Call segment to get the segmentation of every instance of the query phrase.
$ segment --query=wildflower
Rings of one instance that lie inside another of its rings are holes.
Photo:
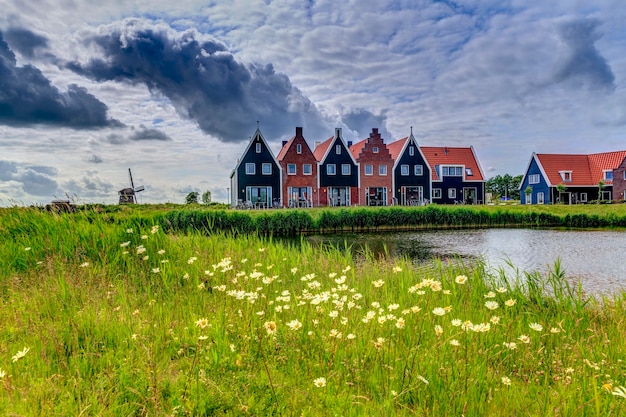
[[[143,257],[142,260],[144,260],[144,261],[149,259],[149,255],[148,257],[147,255]]]
[[[12,362],[16,362],[20,359],[22,358],[29,352],[30,348],[26,347],[24,347],[23,350],[17,352],[12,358]]]
[[[131,234],[133,233],[133,229],[132,228],[128,228],[127,230],[126,228],[126,232],[127,234]]]
[[[372,342],[377,350],[379,350],[381,349],[383,344],[385,343],[386,339],[382,337],[378,337],[375,341],[372,341]]]
[[[158,225],[154,225],[151,229],[151,234],[156,234],[158,232],[159,228],[159,226]]]
[[[507,292],[507,288],[503,287],[500,287],[495,290],[499,293],[505,293]]]
[[[452,325],[456,327],[458,327],[462,325],[462,321],[459,319],[453,319],[451,322]]]
[[[189,280],[189,276],[190,277],[188,273],[185,273],[182,278],[185,280]]]
[[[84,262],[81,264],[80,265],[81,268],[88,267],[90,265],[89,262]]]
[[[486,307],[490,310],[494,310],[498,308],[499,306],[499,304],[497,302],[493,301],[488,301],[486,302],[485,303],[485,307]]]
[[[526,344],[529,344],[530,342],[530,337],[526,335],[522,335],[517,339],[519,340]]]
[[[343,335],[342,335],[341,331],[340,333],[337,329],[331,329],[329,333],[329,337],[335,338],[337,339],[341,339]]]
[[[417,377],[420,380],[425,384],[428,385],[429,383],[429,381],[425,378],[422,376],[418,374]]]
[[[391,304],[387,307],[389,311],[391,311],[395,310],[399,308],[399,304]]]
[[[504,342],[503,345],[509,349],[514,350],[517,348],[517,344],[514,342]]]
[[[612,392],[612,395],[621,397],[626,399],[626,387],[622,386],[618,386],[620,387],[616,387]]]
[[[30,251],[31,249],[31,247],[25,247],[24,250],[26,251]]]
[[[338,311],[334,310],[329,313],[329,317],[334,318],[338,317],[339,314]]]
[[[403,272],[402,271],[402,269],[400,267],[396,266],[394,266],[393,269],[393,273]]]
[[[314,379],[313,383],[315,386],[320,388],[325,387],[327,382],[326,379],[327,378],[321,377]]]
[[[235,346],[234,344],[230,344],[229,347],[232,353],[233,351],[233,354],[236,350]]]
[[[514,306],[517,302],[517,300],[513,299],[509,299],[505,301],[505,305],[508,307],[510,307]]]
[[[300,329],[302,327],[302,323],[299,320],[295,319],[285,324],[290,328],[290,329],[295,331],[296,330]]]
[[[148,239],[148,236],[147,235],[143,235],[142,234],[141,239],[144,240]]]
[[[382,280],[375,280],[377,281],[372,281],[372,285],[377,288],[379,288],[383,286],[384,285],[384,281]]]
[[[140,313],[141,312],[137,309],[135,309],[132,314],[134,316],[138,316]]]
[[[561,330],[559,328],[553,327],[550,329],[550,333],[557,334],[555,333],[560,333]]]
[[[446,314],[446,310],[444,308],[438,307],[434,309],[433,309],[432,313],[438,316],[442,316]]]
[[[275,322],[273,321],[269,321],[264,323],[264,327],[269,335],[272,335],[276,333],[276,331],[277,327]]]
[[[355,335],[351,333],[349,334],[345,337],[349,340],[352,340],[356,338],[356,335]]]
[[[0,368],[0,379],[4,378],[6,374],[6,372],[4,370]]]
[[[402,318],[398,318],[395,325],[398,329],[401,329],[405,327],[405,320]]]
[[[138,336],[139,335],[135,333],[131,335],[131,339],[133,340],[137,340]]]
[[[141,254],[145,252],[146,252],[146,248],[142,245],[141,245],[136,248],[136,252],[137,254]]]
[[[543,326],[541,324],[537,323],[530,323],[529,325],[530,329],[534,330],[539,332],[543,330]]]
[[[442,326],[438,325],[435,325],[434,330],[437,337],[441,336],[443,334],[443,330]]]
[[[204,335],[200,335],[198,338],[199,341],[203,341],[208,339],[208,336]]]
[[[187,261],[188,264],[193,264],[197,259],[197,257],[190,257]]]
[[[393,390],[390,391],[390,392],[393,397],[396,397],[398,395],[397,391]]]
[[[460,346],[460,342],[458,340],[454,339],[450,340],[450,345],[455,346]]]
[[[461,285],[465,284],[468,280],[467,276],[463,275],[460,275],[456,277],[455,280],[456,283]]]
[[[265,252],[266,250],[266,248],[259,248],[258,251],[261,252]]]
[[[496,294],[492,291],[489,292],[485,295],[483,296],[486,298],[495,298],[496,296]]]
[[[499,324],[500,320],[500,317],[498,316],[493,316],[490,318],[490,322],[495,325]]]
[[[153,268],[152,271],[154,273],[158,273],[160,272],[160,268],[156,267],[158,268]]]
[[[209,322],[207,318],[205,317],[206,318],[202,318],[196,321],[195,324],[196,326],[201,328],[202,329],[207,328],[205,327],[209,326]]]
[[[506,377],[502,377],[501,380],[502,384],[509,386],[511,385],[511,381],[510,378]]]
[[[162,255],[166,252],[164,251],[166,250],[162,249],[157,252],[159,255]]]
[[[198,288],[199,290],[203,290],[205,289],[205,285],[204,282],[200,282],[202,283],[198,284]]]

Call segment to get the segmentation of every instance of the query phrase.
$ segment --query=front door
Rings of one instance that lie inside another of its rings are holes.
[[[329,187],[329,202],[328,202],[330,206],[350,206],[350,192],[349,187]]]
[[[466,204],[476,204],[477,202],[477,189],[475,188],[463,188],[464,202]]]
[[[406,186],[401,188],[401,205],[421,205],[423,202],[423,186],[418,186],[412,187]]]

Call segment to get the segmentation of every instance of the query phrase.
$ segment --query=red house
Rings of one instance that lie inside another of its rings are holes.
[[[359,165],[360,185],[359,190],[359,204],[371,206],[384,206],[391,205],[393,197],[393,170],[394,162],[388,149],[379,133],[377,128],[373,128],[368,138],[358,142],[350,147],[350,151],[356,161]]]
[[[278,155],[277,159],[282,169],[283,174],[282,193],[283,199],[282,203],[283,207],[311,207],[317,204],[317,181],[318,167],[317,160],[303,136],[303,131],[302,127],[296,127],[296,131],[295,136],[288,141],[283,142],[283,146]]]

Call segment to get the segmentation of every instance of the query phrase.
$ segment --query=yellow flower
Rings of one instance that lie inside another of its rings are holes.
[[[299,320],[295,319],[285,324],[292,330],[297,330],[301,328],[302,327],[302,323]]]
[[[264,328],[265,328],[267,333],[271,335],[276,333],[276,331],[277,327],[275,322],[273,321],[269,321],[264,323]]]
[[[517,300],[513,299],[509,299],[505,301],[505,305],[508,307],[510,307],[514,306],[517,302]]]
[[[393,267],[393,272],[395,273],[402,272],[402,269],[400,267],[396,266]]]
[[[321,377],[314,379],[313,383],[315,386],[320,388],[325,387],[327,382],[326,379],[327,378]]]
[[[28,347],[24,347],[23,350],[17,352],[12,358],[12,362],[16,362],[20,359],[22,358],[29,352],[30,348]]]
[[[456,283],[461,285],[465,284],[468,280],[467,276],[463,275],[460,275],[456,277],[455,280]]]
[[[209,324],[208,318],[204,317],[206,318],[202,318],[196,321],[195,324],[196,326],[201,328],[202,329],[206,328]]]
[[[489,301],[485,302],[485,307],[486,307],[490,310],[494,310],[498,308],[499,306],[497,302],[495,301]]]
[[[398,318],[395,325],[398,329],[401,329],[405,327],[405,320],[402,318]]]
[[[372,281],[372,285],[377,288],[379,288],[383,286],[384,285],[384,281],[382,280],[375,280],[377,281]]]
[[[511,381],[510,378],[506,377],[503,377],[501,378],[502,384],[509,386],[511,385]]]
[[[435,325],[434,330],[437,337],[441,336],[443,334],[443,330],[442,326],[438,325]]]
[[[517,339],[519,340],[526,344],[529,344],[530,342],[530,337],[526,335],[522,335]]]
[[[446,310],[444,308],[438,307],[434,309],[433,309],[432,313],[438,316],[442,316],[446,314]]]

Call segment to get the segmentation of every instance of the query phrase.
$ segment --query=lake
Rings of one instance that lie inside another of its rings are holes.
[[[532,229],[479,229],[477,230],[431,230],[425,231],[364,234],[344,234],[317,236],[311,236],[306,239],[313,244],[325,245],[330,244],[344,249],[346,243],[352,246],[353,253],[358,254],[366,247],[376,256],[407,257],[418,263],[428,263],[436,259],[446,260],[456,258],[471,261],[482,259],[493,270],[504,268],[508,276],[514,277],[515,272],[509,267],[509,263],[521,271],[544,273],[553,268],[555,261],[560,258],[562,268],[572,280],[580,279],[584,291],[591,293],[608,293],[626,289],[626,231],[618,230],[579,231]]]

